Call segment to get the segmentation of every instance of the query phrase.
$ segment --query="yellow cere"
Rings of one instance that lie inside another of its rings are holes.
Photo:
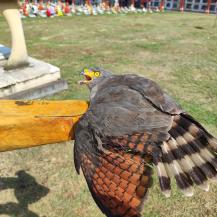
[[[95,77],[100,77],[101,73],[98,71],[88,70],[90,69],[84,69],[84,74],[92,78]]]

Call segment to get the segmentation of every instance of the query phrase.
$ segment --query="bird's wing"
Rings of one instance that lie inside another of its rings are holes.
[[[155,107],[159,109],[163,112],[173,115],[175,115],[179,114],[183,112],[182,108],[168,95],[153,81],[149,79],[140,76],[134,75],[125,75],[123,80],[128,87],[132,89],[136,90],[141,94]]]
[[[105,214],[110,217],[138,217],[148,188],[150,184],[151,177],[149,164],[153,163],[156,166],[161,189],[165,196],[170,196],[171,187],[170,182],[171,177],[175,177],[177,185],[186,196],[191,196],[193,193],[192,185],[196,184],[202,189],[207,191],[209,187],[207,180],[210,179],[217,180],[217,156],[216,156],[217,144],[216,139],[209,134],[200,124],[189,115],[183,112],[177,104],[154,84],[154,86],[147,81],[143,81],[141,85],[136,86],[138,79],[133,81],[130,77],[123,77],[119,76],[107,81],[103,88],[98,87],[93,97],[88,111],[78,124],[75,131],[75,144],[74,151],[75,163],[77,171],[81,167],[93,197],[98,205]]]
[[[153,81],[144,77],[136,75],[137,74],[127,74],[123,75],[115,75],[110,78],[107,79],[99,85],[98,91],[107,88],[115,87],[123,85],[123,86],[127,86],[130,90],[135,90],[139,93],[147,100],[156,108],[168,114],[174,115],[179,114],[183,112],[182,108],[168,95]]]
[[[79,174],[80,167],[81,167],[91,193],[96,203],[104,214],[109,217],[137,217],[141,216],[140,211],[141,211],[146,194],[152,182],[151,175],[151,166],[147,163],[151,162],[151,155],[142,156],[139,154],[131,152],[129,147],[128,150],[119,148],[123,145],[122,142],[134,144],[133,143],[135,135],[125,137],[124,140],[120,137],[118,142],[113,138],[109,138],[101,143],[97,139],[86,118],[84,117],[79,123],[76,128],[74,152],[74,158],[76,169]]]
[[[169,139],[161,142],[160,146],[162,153],[161,157],[157,156],[154,160],[157,168],[161,189],[168,197],[170,189],[168,184],[171,176],[175,177],[178,186],[187,197],[193,195],[192,185],[195,184],[206,191],[210,188],[206,180],[211,179],[217,181],[217,139],[212,136],[203,126],[190,115],[182,110],[182,108],[169,96],[164,92],[161,89],[156,83],[151,80],[135,75],[124,75],[122,79],[121,79],[129,88],[137,91],[157,109],[172,117],[172,124],[169,129]]]

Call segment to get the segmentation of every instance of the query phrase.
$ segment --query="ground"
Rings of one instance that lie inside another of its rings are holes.
[[[212,15],[185,13],[166,13],[162,14],[132,15],[78,17],[66,17],[46,19],[27,19],[23,21],[29,54],[34,57],[51,63],[61,68],[62,75],[69,83],[69,90],[49,98],[52,99],[88,99],[88,90],[75,83],[80,79],[79,74],[83,67],[94,66],[101,66],[116,73],[135,72],[155,80],[189,112],[203,124],[213,134],[217,137],[217,30],[216,17]],[[0,166],[0,188],[4,189],[0,193],[0,216],[30,217],[104,217],[93,201],[87,188],[83,175],[78,176],[74,169],[72,152],[73,142],[68,142],[63,144],[51,145],[37,148],[1,153]],[[188,217],[216,216],[217,210],[217,184],[213,182],[209,194],[195,188],[195,195],[191,198],[184,198],[173,184],[172,198],[166,199],[161,193],[155,175],[154,177],[154,185],[150,191],[148,199],[145,204],[143,217],[183,216]],[[4,19],[0,16],[0,43],[10,46],[9,31]]]

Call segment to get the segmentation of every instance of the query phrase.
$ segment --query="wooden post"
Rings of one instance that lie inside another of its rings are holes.
[[[211,0],[208,0],[207,5],[207,9],[206,7],[205,13],[209,14],[210,12],[210,10]]]
[[[130,0],[130,5],[131,3],[130,8],[130,9],[133,13],[134,12],[136,11],[135,4],[135,0]]]
[[[86,0],[86,5],[88,6],[92,5],[91,4],[90,0]]]
[[[161,0],[160,5],[159,11],[160,9],[160,11],[164,11],[164,0]]]
[[[106,10],[109,10],[110,8],[110,1],[109,0],[105,0],[105,4]]]
[[[85,101],[74,100],[58,101],[20,101],[4,100],[0,100],[0,152],[24,148],[27,148],[66,141],[74,139],[74,131],[73,133],[74,126],[82,115],[85,113],[88,108],[88,103]]]
[[[180,11],[183,12],[184,10],[185,4],[185,0],[180,0]]]
[[[145,0],[140,0],[140,7],[143,8],[144,8],[144,4]]]
[[[13,69],[27,65],[28,65],[28,56],[27,51],[24,34],[20,15],[19,11],[17,8],[17,0],[1,0],[0,3],[0,8],[8,23],[11,32],[12,44],[12,48],[10,56],[5,66],[5,70]]]

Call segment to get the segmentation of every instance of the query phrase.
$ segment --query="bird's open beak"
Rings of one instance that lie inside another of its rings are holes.
[[[85,78],[84,79],[79,81],[78,83],[81,85],[86,84],[86,85],[89,84],[89,83],[92,79],[92,77],[90,73],[89,72],[85,72],[83,71],[79,74],[81,75]]]

